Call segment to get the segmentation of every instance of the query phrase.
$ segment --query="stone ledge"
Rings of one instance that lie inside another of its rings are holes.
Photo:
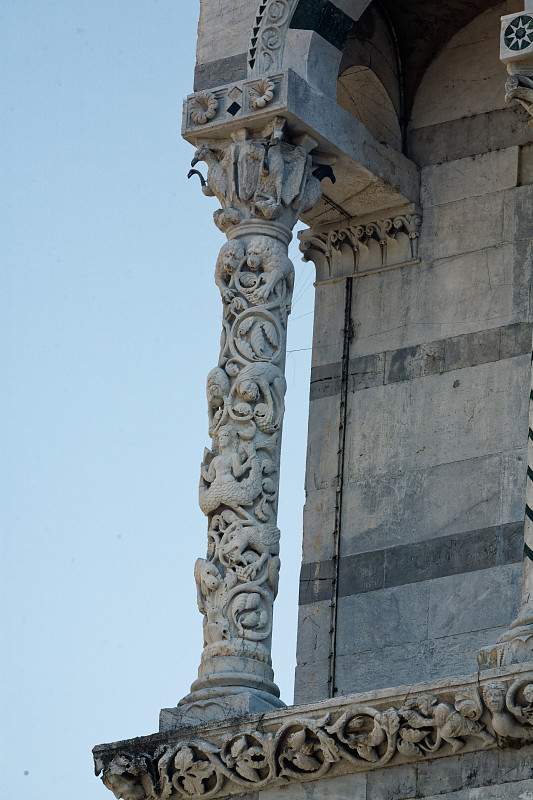
[[[167,800],[171,798],[222,797],[273,787],[356,773],[373,771],[390,766],[424,762],[463,753],[521,746],[533,742],[533,662],[435,682],[363,693],[258,715],[199,726],[95,747],[93,752],[96,774],[102,774],[103,783],[121,800]]]

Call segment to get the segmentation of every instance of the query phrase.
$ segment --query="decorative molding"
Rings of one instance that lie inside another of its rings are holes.
[[[288,80],[288,72],[269,77],[240,81],[208,90],[203,90],[190,95],[186,98],[184,106],[183,125],[184,132],[193,132],[199,128],[218,128],[225,123],[234,123],[247,117],[253,118],[268,107],[269,116],[286,107]]]
[[[250,76],[263,76],[281,69],[282,65],[285,41],[292,16],[300,0],[262,0],[259,4],[252,30],[248,52],[248,71]]]
[[[418,260],[418,244],[422,219],[417,213],[403,213],[372,221],[349,220],[341,226],[331,226],[303,231],[299,235],[300,247],[304,260],[314,262],[317,270],[317,281],[323,281],[383,270],[395,266],[401,266]]]
[[[333,700],[311,707],[282,710],[236,725],[225,724],[222,730],[208,729],[171,737],[156,736],[94,749],[95,766],[105,785],[121,800],[170,800],[174,798],[215,798],[257,790],[269,786],[320,779],[326,776],[375,770],[391,764],[413,762],[475,750],[521,746],[533,742],[533,667],[530,663],[529,668],[512,673],[495,672],[487,677],[459,680],[398,690]]]

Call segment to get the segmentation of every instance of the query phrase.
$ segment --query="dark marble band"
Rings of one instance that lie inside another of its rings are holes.
[[[194,85],[194,91],[209,89],[246,79],[247,75],[247,54],[244,53],[201,64],[197,64],[195,68]]]
[[[293,15],[290,26],[293,29],[301,29],[314,31],[339,50],[343,48],[347,37],[353,26],[353,19],[328,0],[300,0]]]
[[[341,557],[339,563],[339,579],[338,596],[342,597],[454,575],[473,572],[502,565],[522,562],[523,553],[523,522],[516,522],[379,550]],[[331,599],[335,569],[333,560],[303,564],[300,577],[300,605]]]
[[[350,360],[349,371],[349,391],[354,392],[378,386],[456,370],[526,354],[531,351],[532,327],[530,323],[517,323],[497,328],[458,336],[404,348],[358,357]],[[311,374],[310,400],[337,395],[341,387],[341,362],[313,368]]]

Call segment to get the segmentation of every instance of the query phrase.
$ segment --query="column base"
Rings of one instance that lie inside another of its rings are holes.
[[[286,706],[279,698],[268,692],[242,687],[233,686],[231,687],[206,689],[193,692],[181,700],[177,707],[161,709],[159,719],[159,732],[164,733],[190,727],[196,727],[212,723],[225,721],[236,717],[267,713]]]
[[[481,670],[490,669],[517,664],[533,662],[533,608],[528,604],[521,612],[508,631],[503,634],[495,645],[481,650],[478,657],[478,663]]]

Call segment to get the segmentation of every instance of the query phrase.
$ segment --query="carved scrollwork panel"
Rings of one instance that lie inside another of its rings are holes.
[[[380,769],[386,765],[455,754],[465,750],[523,746],[533,741],[533,674],[526,673],[516,679],[488,680],[479,688],[473,683],[465,687],[419,694],[398,700],[396,704],[383,702],[376,707],[354,703],[321,714],[319,709],[305,717],[292,714],[287,720],[282,713],[259,730],[251,724],[222,735],[218,740],[192,739],[157,748],[152,755],[121,752],[110,757],[103,767],[103,781],[122,800],[167,800],[171,797],[220,797],[270,785],[319,779],[329,775]],[[225,547],[234,523],[228,517],[218,547]],[[238,553],[246,552],[246,545],[239,543],[230,559],[240,560]]]

